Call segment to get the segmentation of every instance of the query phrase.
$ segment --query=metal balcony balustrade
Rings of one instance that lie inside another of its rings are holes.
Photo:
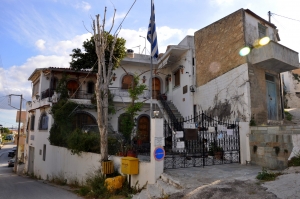
[[[112,94],[116,97],[129,97],[129,93],[127,89],[123,89],[119,87],[110,87],[109,89],[111,93]],[[139,95],[139,98],[144,99],[149,99],[150,97],[150,91],[148,90],[144,90],[143,94]]]
[[[68,92],[69,96],[69,98],[74,99],[86,99],[90,100],[93,96],[95,94],[91,93],[87,93],[87,91],[85,90],[77,90],[73,92],[71,91]],[[49,98],[49,101],[51,101],[51,97],[53,96],[55,90],[53,89],[47,89],[42,92],[41,93],[41,99]]]

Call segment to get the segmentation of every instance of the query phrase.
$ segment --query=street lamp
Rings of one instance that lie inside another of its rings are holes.
[[[145,50],[145,56],[146,54],[146,37],[140,35],[139,37],[141,37],[145,39],[145,46],[142,52]]]
[[[270,42],[270,38],[268,37],[265,37],[261,38],[258,42],[257,41],[255,45],[251,45],[243,47],[239,52],[240,56],[245,56],[249,54],[253,48],[258,48],[268,44]]]

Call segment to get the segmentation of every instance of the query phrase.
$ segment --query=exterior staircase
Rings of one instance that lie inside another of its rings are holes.
[[[184,118],[183,118],[181,114],[178,110],[176,106],[174,105],[172,101],[166,101],[168,105],[175,117],[176,117],[177,121],[183,121]]]
[[[179,182],[173,179],[172,178],[172,177],[164,173],[163,173],[159,179],[157,180],[155,184],[147,184],[146,188],[144,189],[139,193],[133,196],[132,199],[156,199],[167,198],[171,195],[182,191],[182,187]]]

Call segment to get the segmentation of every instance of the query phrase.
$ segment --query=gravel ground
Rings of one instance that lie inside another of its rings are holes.
[[[292,167],[282,171],[283,175],[277,177],[275,181],[266,182],[262,182],[257,180],[225,180],[218,180],[210,184],[201,186],[195,189],[185,189],[183,192],[174,194],[169,197],[169,199],[222,199],[279,199],[295,199],[300,198],[300,167]]]

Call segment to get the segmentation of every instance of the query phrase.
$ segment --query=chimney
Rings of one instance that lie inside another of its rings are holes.
[[[127,57],[130,58],[134,58],[134,51],[131,49],[127,49]]]

